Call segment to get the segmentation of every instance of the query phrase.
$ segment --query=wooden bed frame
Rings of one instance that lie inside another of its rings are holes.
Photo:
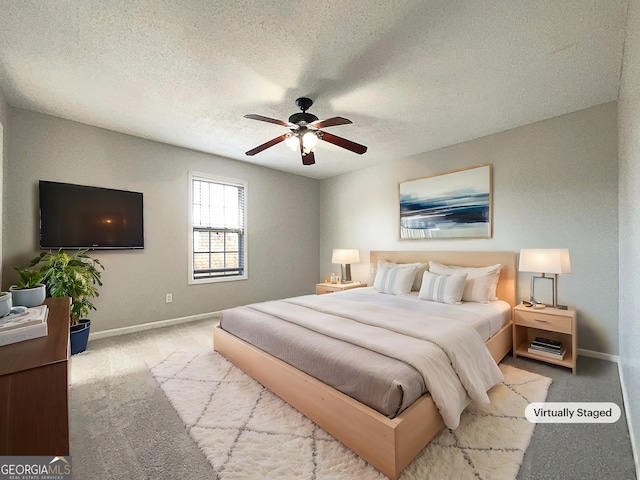
[[[396,418],[390,419],[301,371],[228,333],[216,326],[214,330],[214,349],[267,388],[299,411],[375,467],[392,480],[397,480],[401,472],[443,427],[444,423],[430,395],[425,394]],[[490,266],[499,263],[503,265],[497,289],[497,296],[514,307],[516,290],[516,254],[512,252],[440,252],[416,251],[387,252],[371,251],[370,256],[371,265],[375,268],[379,259],[397,263],[427,262],[432,260],[445,264],[472,267]],[[512,321],[485,343],[497,364],[512,348]]]

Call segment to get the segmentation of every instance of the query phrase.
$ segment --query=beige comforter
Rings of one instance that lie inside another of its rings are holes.
[[[494,385],[502,381],[503,377],[480,336],[473,328],[458,320],[422,313],[419,308],[409,311],[398,310],[394,304],[394,295],[385,296],[385,303],[372,305],[357,296],[332,294],[320,296],[313,295],[249,305],[248,308],[263,312],[325,335],[369,349],[402,361],[414,367],[422,376],[427,387],[447,426],[454,429],[459,425],[460,414],[471,401],[484,405],[490,403],[486,392]]]

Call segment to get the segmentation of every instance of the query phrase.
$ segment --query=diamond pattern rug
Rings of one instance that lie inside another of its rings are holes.
[[[153,375],[220,479],[283,479],[316,480],[343,479],[382,480],[386,477],[331,436],[214,351],[202,348],[176,351],[151,369]],[[485,408],[470,406],[463,414],[460,426],[454,431],[444,428],[402,472],[401,480],[448,479],[467,479],[506,480],[515,479],[535,426],[525,419],[524,410],[528,403],[545,401],[551,379],[505,365],[500,365],[506,381],[490,390],[491,405]]]

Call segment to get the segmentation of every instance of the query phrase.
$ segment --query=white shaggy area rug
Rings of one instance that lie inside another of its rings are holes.
[[[290,479],[309,480],[350,479],[382,480],[386,477],[343,445],[217,353],[210,349],[178,350],[152,368],[153,375],[220,479]],[[500,365],[506,381],[490,390],[491,406],[481,409],[471,405],[463,414],[460,426],[454,432],[446,428],[432,440],[402,472],[401,479],[487,479],[503,480],[515,479],[535,426],[525,419],[524,410],[528,403],[545,401],[551,379],[505,365]]]

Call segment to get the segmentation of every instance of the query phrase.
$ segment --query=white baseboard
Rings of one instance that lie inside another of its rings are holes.
[[[628,394],[622,368],[621,369],[619,365],[618,372],[619,370],[619,377],[625,409],[627,424],[629,432],[633,456],[636,472],[636,478],[640,479],[640,460],[638,452],[638,445],[636,442],[636,438],[634,434],[633,424],[632,423],[628,406],[629,405]]]
[[[583,349],[578,349],[578,355],[599,359],[616,363],[619,363],[619,356],[589,350]]]
[[[137,332],[158,328],[211,318],[220,317],[221,312],[219,311],[200,314],[183,317],[152,322],[131,326],[107,330],[89,334],[89,341]]]

